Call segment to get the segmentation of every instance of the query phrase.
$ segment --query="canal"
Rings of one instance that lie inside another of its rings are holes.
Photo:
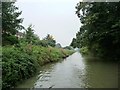
[[[31,78],[25,81],[16,87],[19,88],[54,88],[117,88],[118,86],[118,64],[115,62],[106,62],[94,60],[87,60],[83,58],[79,52],[75,52],[74,54],[68,57],[67,58],[56,63],[53,63],[45,65],[41,68],[38,74]]]

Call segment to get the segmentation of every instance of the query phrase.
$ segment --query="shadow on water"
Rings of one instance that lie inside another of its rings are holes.
[[[96,58],[92,57],[83,58],[79,52],[77,52],[63,60],[60,61],[56,63],[53,63],[45,65],[41,68],[38,74],[38,75],[33,78],[26,80],[26,81],[17,87],[21,88],[32,88],[30,87],[39,88],[117,88],[118,86],[118,64],[115,62],[103,62],[103,60],[97,60]]]
[[[112,61],[110,61],[106,60],[108,61],[98,59],[97,57],[97,59],[93,57],[89,58],[86,58],[84,59],[86,67],[86,69],[87,81],[90,88],[117,88],[118,86],[118,62]]]

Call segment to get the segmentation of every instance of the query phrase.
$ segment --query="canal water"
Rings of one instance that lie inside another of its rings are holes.
[[[16,87],[19,88],[117,88],[118,86],[118,64],[114,62],[106,62],[94,60],[87,60],[83,58],[79,52],[77,52],[63,60],[56,63],[54,63],[48,64],[44,66],[40,69],[39,74],[25,81]]]

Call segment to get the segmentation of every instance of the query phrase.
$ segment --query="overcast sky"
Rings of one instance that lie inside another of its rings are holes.
[[[16,4],[22,12],[22,13],[21,17],[24,18],[23,25],[26,27],[28,27],[29,24],[33,24],[34,26],[35,34],[37,34],[40,38],[41,39],[47,35],[48,34],[49,34],[53,35],[54,39],[63,46],[66,46],[70,44],[72,40],[72,38],[74,38],[76,34],[76,32],[78,32],[80,27],[80,23],[79,19],[75,13],[76,9],[75,8],[76,4],[81,0],[17,0]]]

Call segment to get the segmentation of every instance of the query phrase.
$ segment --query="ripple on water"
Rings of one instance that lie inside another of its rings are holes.
[[[39,73],[37,80],[35,78],[35,83],[34,83],[30,86],[34,85],[34,88],[116,88],[118,85],[118,69],[116,65],[117,64],[112,63],[100,62],[88,62],[85,60],[83,60],[82,56],[78,53],[76,53],[69,57],[64,61],[63,61],[60,63],[49,64],[44,66]],[[28,87],[28,85],[30,81],[29,80],[26,84],[26,87]],[[25,82],[24,85],[25,87]]]

